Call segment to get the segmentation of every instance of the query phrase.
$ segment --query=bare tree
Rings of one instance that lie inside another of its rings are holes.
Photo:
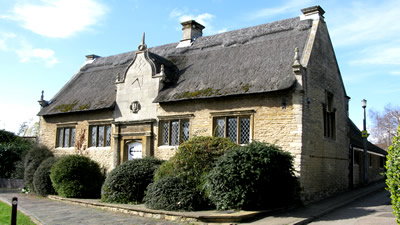
[[[386,150],[392,143],[392,141],[397,132],[397,129],[399,125],[400,119],[400,106],[392,106],[391,104],[387,104],[382,112],[376,111],[372,109],[369,111],[370,117],[373,123],[373,125],[370,130],[373,142]]]

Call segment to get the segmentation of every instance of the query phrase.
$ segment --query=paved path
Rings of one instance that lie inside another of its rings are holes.
[[[183,224],[169,221],[155,220],[141,217],[122,213],[114,212],[88,207],[52,200],[45,198],[17,193],[10,193],[0,189],[0,199],[1,201],[10,203],[13,196],[18,197],[19,203],[17,208],[32,216],[44,225],[59,225],[66,224],[70,225],[77,224],[81,225],[122,224],[127,225],[131,224],[138,225],[172,225]]]
[[[316,221],[310,224],[315,225],[325,225],[342,224],[351,225],[355,224],[370,225],[396,225],[395,217],[392,212],[392,208],[390,202],[390,195],[386,190],[381,190],[381,191],[373,193],[336,210],[316,220]]]

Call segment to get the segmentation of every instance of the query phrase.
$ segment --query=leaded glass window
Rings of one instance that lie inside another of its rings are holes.
[[[90,126],[90,135],[91,133],[89,144],[90,142],[90,147],[106,147],[111,146],[111,125],[92,125],[94,126]]]
[[[182,139],[183,141],[187,141],[189,138],[189,121],[187,120],[183,120],[182,125]]]
[[[236,143],[237,141],[237,118],[235,117],[230,117],[228,118],[227,119],[227,137],[231,139],[232,141]]]
[[[63,127],[57,129],[57,134],[56,147],[74,147],[75,141],[75,128],[73,127]]]
[[[111,126],[109,125],[107,126],[106,127],[106,146],[111,146]]]
[[[188,140],[189,138],[190,125],[189,120],[185,119],[180,119],[176,120],[170,120],[160,121],[160,145],[165,145],[176,146],[183,142]]]
[[[240,144],[248,144],[250,140],[250,118],[248,117],[243,117],[241,118],[240,119]]]
[[[231,116],[229,117],[220,117],[214,118],[214,136],[221,137],[226,137],[230,138],[233,142],[240,144],[247,144],[250,142],[250,138],[251,134],[250,129],[251,124],[250,123],[250,116]]]
[[[179,145],[179,121],[171,121],[171,145],[176,146],[174,145]]]
[[[218,118],[216,119],[215,136],[220,137],[225,137],[225,118]]]
[[[168,145],[169,143],[169,122],[162,122],[161,124],[162,124],[161,129],[162,143],[160,144],[164,145]]]

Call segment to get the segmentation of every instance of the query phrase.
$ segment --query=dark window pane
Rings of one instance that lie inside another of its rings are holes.
[[[93,126],[91,129],[91,145],[89,146],[96,146],[97,138],[97,126]]]
[[[227,137],[231,139],[233,142],[237,143],[237,118],[235,117],[231,117],[227,119]]]
[[[240,144],[248,144],[250,140],[250,118],[248,117],[246,118],[240,118]]]
[[[182,137],[182,142],[187,141],[189,138],[189,120],[183,120],[181,121],[182,123],[182,135],[181,133]]]
[[[70,147],[74,147],[75,145],[75,128],[71,128],[71,143]]]
[[[104,145],[104,126],[98,126],[98,147],[103,147]]]
[[[225,137],[225,118],[217,118],[215,121],[215,136],[220,137]]]
[[[58,142],[58,147],[63,147],[64,130],[63,128],[59,128],[58,131],[59,131]]]
[[[111,125],[107,125],[106,128],[106,146],[110,146],[111,144]]]
[[[161,122],[161,134],[162,138],[161,136],[162,143],[160,144],[164,145],[168,145],[169,143],[168,139],[169,135],[169,123],[167,122]]]
[[[179,121],[171,121],[171,145],[174,146],[179,145]]]
[[[69,128],[65,128],[64,133],[64,147],[69,147],[70,142],[69,141],[70,134],[70,130]]]

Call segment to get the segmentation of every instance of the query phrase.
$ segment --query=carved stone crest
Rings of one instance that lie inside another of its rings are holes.
[[[140,111],[141,107],[140,103],[138,102],[140,101],[135,101],[131,103],[130,108],[131,112],[134,113],[138,113]]]

